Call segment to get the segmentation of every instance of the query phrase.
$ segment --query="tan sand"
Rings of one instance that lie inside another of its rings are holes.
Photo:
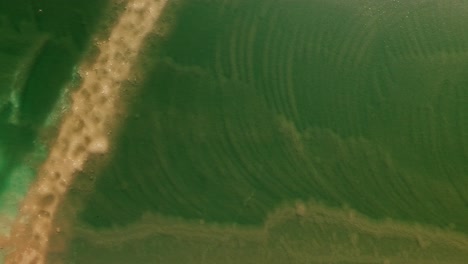
[[[57,211],[77,173],[81,170],[91,154],[108,152],[109,146],[109,132],[113,130],[117,124],[116,120],[119,104],[119,95],[122,91],[122,83],[128,79],[132,66],[136,61],[139,50],[147,35],[152,31],[168,0],[129,0],[123,12],[118,19],[117,23],[111,28],[109,38],[105,41],[98,44],[100,52],[94,64],[81,69],[82,77],[82,84],[72,96],[71,109],[65,114],[58,132],[58,136],[50,151],[49,155],[39,171],[35,182],[30,189],[23,203],[7,243],[13,249],[6,257],[6,263],[28,263],[45,264],[50,235],[54,232],[52,223]]]

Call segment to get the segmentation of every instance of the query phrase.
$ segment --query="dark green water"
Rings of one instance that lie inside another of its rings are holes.
[[[138,93],[128,101],[128,110],[108,157],[99,157],[80,175],[64,208],[64,216],[73,211],[65,263],[463,263],[468,253],[468,226],[468,35],[466,31],[468,4],[458,1],[351,1],[299,0],[213,1],[197,0],[170,4],[164,22],[172,26],[167,35],[151,37],[140,61],[141,79],[127,84],[129,93]],[[33,140],[65,83],[72,79],[72,67],[83,53],[101,13],[88,0],[67,6],[58,0],[47,8],[63,17],[32,15],[33,33],[16,37],[18,56],[8,57],[8,63],[28,68],[27,80],[20,86],[20,125],[5,123],[4,127],[20,128],[24,136],[15,135],[5,146],[19,151],[7,159],[11,164],[20,162],[21,153],[30,151],[26,140]],[[11,91],[1,92],[0,109],[6,120],[12,115],[12,107],[5,103]],[[20,68],[5,68],[11,71],[1,82],[11,83],[10,77]],[[63,251],[51,256],[63,258]],[[20,140],[23,144],[17,149],[14,144]]]
[[[47,147],[53,140],[60,115],[66,108],[69,102],[66,98],[68,91],[77,85],[78,79],[75,67],[89,47],[91,38],[101,23],[107,21],[100,16],[108,1],[96,3],[89,1],[35,1],[25,0],[5,1],[1,0],[0,5],[0,216],[2,220],[0,231],[2,237],[9,232],[11,222],[17,214],[19,205],[34,177],[36,170],[47,154]],[[0,257],[1,263],[3,251]]]
[[[413,220],[442,226],[453,222],[461,230],[467,231],[468,199],[462,188],[466,186],[467,158],[467,79],[464,74],[468,68],[465,46],[468,40],[461,27],[464,18],[456,6],[439,10],[434,3],[423,8],[416,4],[371,4],[316,1],[228,2],[224,4],[193,2],[179,10],[175,28],[158,52],[146,51],[156,62],[145,81],[141,95],[134,101],[112,160],[98,177],[97,189],[82,217],[88,223],[97,226],[128,224],[146,211],[216,222],[234,222],[242,224],[259,224],[264,221],[265,215],[283,201],[312,198],[333,206],[347,205],[371,217]],[[436,24],[432,17],[443,20],[445,24]]]

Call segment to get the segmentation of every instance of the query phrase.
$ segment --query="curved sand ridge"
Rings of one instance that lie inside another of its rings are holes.
[[[82,170],[84,164],[90,155],[94,153],[105,153],[108,149],[108,132],[116,125],[114,121],[118,109],[120,89],[122,84],[129,76],[132,64],[134,64],[139,50],[146,36],[150,33],[168,0],[130,0],[113,28],[107,41],[99,43],[100,52],[94,64],[82,70],[82,84],[72,96],[71,110],[66,114],[58,131],[58,136],[50,151],[49,155],[39,171],[36,181],[25,198],[11,233],[10,240],[13,250],[6,258],[6,263],[33,263],[38,264],[45,263],[49,237],[53,231],[52,222],[57,210],[77,172]]]

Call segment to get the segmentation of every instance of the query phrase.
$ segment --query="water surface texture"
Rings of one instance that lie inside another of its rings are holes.
[[[170,2],[140,52],[133,74],[124,83],[121,96],[125,100],[118,128],[112,129],[109,151],[92,157],[71,185],[57,215],[53,216],[56,233],[50,235],[48,263],[415,263],[465,263],[468,256],[468,75],[468,4],[461,1],[450,1],[276,0],[183,0]],[[0,193],[10,193],[22,169],[29,185],[55,137],[54,131],[67,104],[67,91],[80,84],[76,66],[95,57],[95,38],[102,37],[126,1],[92,3],[84,1],[68,4],[61,0],[55,0],[56,4],[24,1],[24,10],[12,2],[5,13],[0,9],[4,31],[0,45],[0,146]],[[62,6],[61,17],[44,15]],[[23,12],[25,22],[15,21],[13,12]],[[12,203],[10,198],[2,198],[1,203]]]

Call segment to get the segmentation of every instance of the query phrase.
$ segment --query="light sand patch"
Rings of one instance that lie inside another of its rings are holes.
[[[12,250],[6,257],[6,263],[34,263],[39,264],[46,263],[46,257],[49,239],[53,231],[52,222],[59,206],[75,177],[77,172],[82,169],[90,155],[94,153],[107,153],[109,146],[109,132],[115,128],[122,83],[128,79],[131,70],[145,37],[152,31],[168,0],[129,0],[124,10],[111,30],[108,40],[99,43],[100,52],[94,64],[81,70],[82,74],[82,83],[78,90],[72,95],[72,102],[70,110],[63,118],[56,141],[51,148],[50,153],[38,173],[36,181],[28,192],[12,230],[8,243]]]

